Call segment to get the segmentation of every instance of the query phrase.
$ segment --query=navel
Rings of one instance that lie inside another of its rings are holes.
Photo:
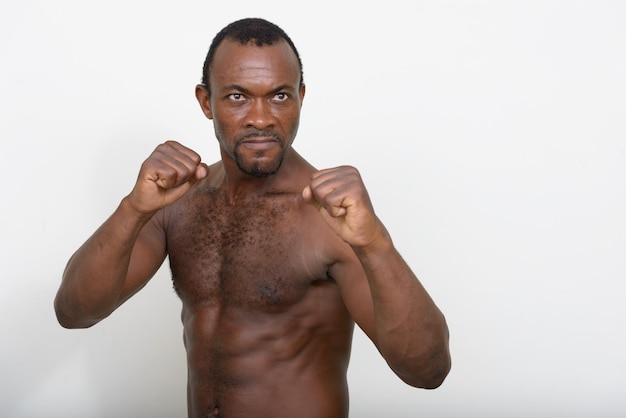
[[[220,412],[219,405],[215,405],[214,407],[209,407],[208,413],[207,414],[207,418],[211,418],[218,417],[220,416]]]

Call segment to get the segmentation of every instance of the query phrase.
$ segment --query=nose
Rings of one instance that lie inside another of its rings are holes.
[[[275,122],[275,117],[272,112],[271,105],[264,100],[256,99],[251,104],[248,112],[246,116],[246,120],[245,122],[247,126],[253,127],[258,129],[262,129],[274,126]]]

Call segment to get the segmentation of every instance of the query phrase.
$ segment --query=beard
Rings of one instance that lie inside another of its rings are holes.
[[[286,152],[285,145],[285,141],[277,135],[270,135],[276,137],[276,143],[279,148],[278,153],[271,152],[271,157],[266,150],[257,151],[252,159],[241,151],[242,144],[239,140],[233,151],[233,158],[238,168],[244,173],[252,177],[261,178],[270,176],[276,173],[281,167]],[[243,139],[262,135],[255,133],[248,135]]]
[[[276,173],[281,166],[283,161],[285,152],[284,148],[281,143],[281,146],[280,152],[272,159],[267,161],[260,161],[260,158],[264,156],[265,152],[257,152],[256,157],[253,161],[247,161],[240,151],[240,145],[236,146],[234,153],[234,159],[237,166],[242,172],[250,176],[258,178],[267,177]]]

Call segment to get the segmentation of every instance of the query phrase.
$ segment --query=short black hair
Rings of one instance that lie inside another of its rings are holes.
[[[282,39],[286,41],[296,55],[300,70],[300,86],[304,83],[302,64],[300,56],[293,42],[283,29],[272,23],[264,19],[258,18],[245,18],[231,23],[222,29],[214,38],[211,44],[203,65],[202,83],[210,93],[209,82],[209,73],[214,60],[215,51],[225,38],[239,41],[243,46],[252,41],[259,47],[265,45],[272,45]]]

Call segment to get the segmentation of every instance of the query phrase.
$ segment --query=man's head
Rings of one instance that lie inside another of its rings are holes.
[[[292,42],[277,26],[260,19],[244,19],[229,25],[218,34],[212,44],[205,63],[204,83],[196,86],[196,96],[205,115],[213,121],[215,133],[221,147],[222,160],[227,167],[236,167],[244,174],[255,177],[267,177],[277,172],[281,166],[297,133],[301,106],[305,91],[302,75],[302,65]]]
[[[202,84],[206,87],[210,95],[210,74],[214,60],[216,50],[225,39],[229,39],[237,41],[243,45],[254,42],[256,46],[272,45],[279,41],[284,40],[290,47],[297,58],[300,69],[300,85],[304,84],[302,64],[300,56],[294,44],[288,35],[278,26],[266,20],[259,18],[246,18],[231,23],[225,27],[214,37],[204,62],[202,76]]]

